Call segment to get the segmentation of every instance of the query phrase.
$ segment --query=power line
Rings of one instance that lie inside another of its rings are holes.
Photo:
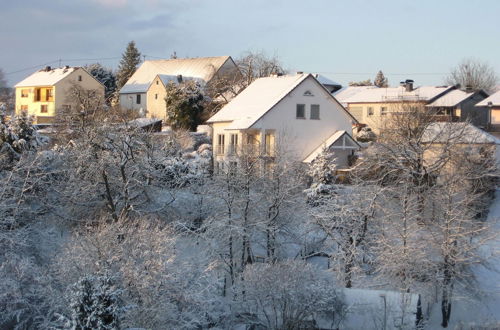
[[[356,72],[335,72],[315,71],[310,71],[312,72],[325,74],[340,75],[372,75],[377,73],[375,72],[366,73]],[[385,73],[384,71],[384,75],[393,75],[408,76],[429,75],[445,75],[449,73],[398,73]]]
[[[121,58],[119,57],[103,57],[101,58],[89,58],[69,59],[60,59],[41,64],[34,66],[25,68],[10,72],[6,73],[5,74],[5,75],[9,75],[22,72],[24,71],[31,70],[51,64],[56,63],[66,62],[85,61],[92,61],[113,60]]]

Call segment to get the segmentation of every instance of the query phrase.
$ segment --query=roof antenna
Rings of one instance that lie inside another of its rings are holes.
[[[143,55],[143,62],[147,61],[146,60],[146,55]]]
[[[61,67],[61,63],[62,61],[63,60],[59,59],[59,63],[58,67]]]

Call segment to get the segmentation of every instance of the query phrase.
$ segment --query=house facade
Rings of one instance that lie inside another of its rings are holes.
[[[84,69],[80,67],[71,67],[67,66],[62,68],[55,68],[47,67],[34,73],[25,79],[15,85],[16,92],[16,98],[15,113],[19,114],[24,111],[33,116],[35,124],[52,124],[59,108],[60,109],[74,107],[75,105],[67,96],[70,89],[75,85],[87,90],[96,90],[101,93],[104,101],[104,95],[105,87]]]
[[[488,94],[482,90],[474,92],[470,91],[465,91],[454,89],[438,98],[433,102],[426,105],[429,110],[439,118],[454,122],[458,121],[462,122],[467,121],[478,127],[485,128],[488,126],[488,109],[484,106],[475,106],[481,101],[487,98]]]
[[[235,63],[230,56],[221,56],[219,57],[211,57],[179,59],[157,60],[148,60],[143,63],[120,90],[119,95],[119,99],[120,105],[124,108],[137,111],[142,110],[146,116],[152,117],[163,118],[165,111],[164,94],[162,98],[160,94],[164,93],[166,81],[171,81],[175,83],[191,79],[198,81],[207,88],[217,79],[223,77],[241,74]]]
[[[476,104],[476,107],[486,108],[487,118],[487,130],[496,132],[500,132],[500,91],[498,91],[487,98]]]
[[[338,139],[344,139],[345,134],[350,137],[352,133],[352,126],[356,121],[315,77],[310,74],[299,73],[291,76],[274,76],[257,79],[206,122],[212,126],[213,154],[216,169],[224,167],[228,163],[236,163],[240,154],[249,152],[257,154],[270,161],[280,153],[295,161],[313,161],[309,156],[320,148],[329,147],[334,144],[338,145]],[[347,163],[344,159],[359,147],[342,141],[340,145],[346,153],[336,155],[340,162]],[[335,134],[339,135],[332,138]]]

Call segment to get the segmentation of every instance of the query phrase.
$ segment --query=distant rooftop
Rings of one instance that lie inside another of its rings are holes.
[[[231,56],[221,56],[219,57],[208,57],[194,58],[176,59],[154,60],[148,60],[142,63],[141,65],[122,88],[119,93],[146,93],[156,75],[175,76],[180,75],[194,79],[199,79],[208,82],[214,75]]]
[[[351,86],[333,95],[342,103],[379,103],[390,102],[413,101],[430,101],[442,94],[454,88],[453,86],[420,86],[408,91],[403,86],[383,88],[378,88],[374,86],[363,86],[357,87]]]
[[[440,97],[430,104],[427,105],[427,107],[453,107],[457,105],[465,100],[475,94],[474,92],[468,93],[465,92],[460,90],[453,90],[449,92]]]
[[[497,91],[497,92],[493,94],[487,98],[475,105],[477,106],[500,106],[500,91]]]
[[[22,87],[45,86],[52,86],[69,75],[71,73],[80,67],[69,67],[55,68],[47,67],[34,73],[15,85],[14,87]]]

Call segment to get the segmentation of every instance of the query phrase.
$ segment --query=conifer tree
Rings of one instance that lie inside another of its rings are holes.
[[[388,87],[388,79],[386,78],[381,70],[379,70],[374,80],[374,85],[378,87],[383,88]]]
[[[128,81],[128,79],[132,76],[136,70],[140,62],[141,53],[137,49],[134,41],[130,41],[125,51],[122,55],[122,58],[119,65],[117,73],[117,91]]]

